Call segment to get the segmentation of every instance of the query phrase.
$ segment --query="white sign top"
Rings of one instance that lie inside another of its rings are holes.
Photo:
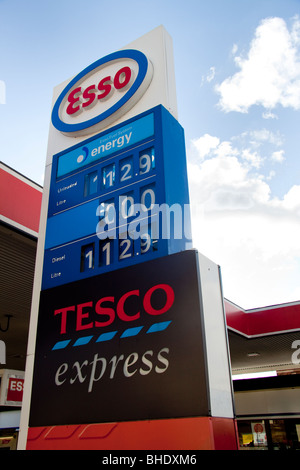
[[[177,118],[177,107],[172,40],[162,25],[154,30],[120,50],[96,61],[71,79],[58,86],[54,90],[53,100],[52,121],[50,126],[48,146],[47,165],[51,164],[53,155],[74,145],[74,136],[77,143],[112,126],[118,124],[160,104]]]

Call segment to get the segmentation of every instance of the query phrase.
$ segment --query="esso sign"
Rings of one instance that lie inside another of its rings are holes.
[[[7,401],[10,401],[21,402],[23,397],[24,379],[22,378],[18,378],[10,377],[8,383],[7,397]]]
[[[83,110],[83,108],[90,108],[96,104],[97,104],[97,100],[104,100],[108,99],[114,90],[124,91],[130,83],[133,73],[130,67],[126,66],[119,69],[113,78],[109,75],[101,79],[98,84],[93,84],[84,89],[80,86],[72,90],[67,97],[68,105],[66,111],[68,115],[73,115],[77,114]]]
[[[61,93],[53,107],[52,122],[55,128],[64,134],[71,136],[87,135],[101,130],[110,125],[131,109],[146,91],[152,79],[153,71],[152,64],[142,52],[135,50],[122,50],[107,56],[90,65],[70,81]]]

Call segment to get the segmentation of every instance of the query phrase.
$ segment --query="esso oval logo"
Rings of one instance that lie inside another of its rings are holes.
[[[64,134],[71,136],[87,135],[101,130],[110,125],[131,109],[143,95],[151,83],[153,72],[152,64],[142,52],[132,49],[115,52],[93,63],[71,80],[61,93],[54,105],[52,113],[52,123],[55,128]]]

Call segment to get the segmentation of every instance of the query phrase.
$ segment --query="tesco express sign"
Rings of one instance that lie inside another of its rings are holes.
[[[144,94],[151,82],[153,73],[153,67],[151,63],[143,53],[137,50],[129,49],[113,53],[95,62],[86,68],[70,81],[60,94],[53,108],[52,115],[53,126],[62,133],[71,136],[85,135],[96,132],[108,126],[131,109]]]

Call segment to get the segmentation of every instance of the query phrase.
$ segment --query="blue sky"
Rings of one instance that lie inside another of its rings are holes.
[[[93,0],[84,3],[77,0],[0,0],[0,160],[40,184],[43,180],[53,88],[98,59],[124,46],[162,24],[173,39],[179,121],[185,130],[193,220],[194,247],[221,266],[225,296],[246,309],[272,304],[300,300],[300,165],[299,156],[300,90],[300,0],[194,0],[133,0],[108,2]]]

